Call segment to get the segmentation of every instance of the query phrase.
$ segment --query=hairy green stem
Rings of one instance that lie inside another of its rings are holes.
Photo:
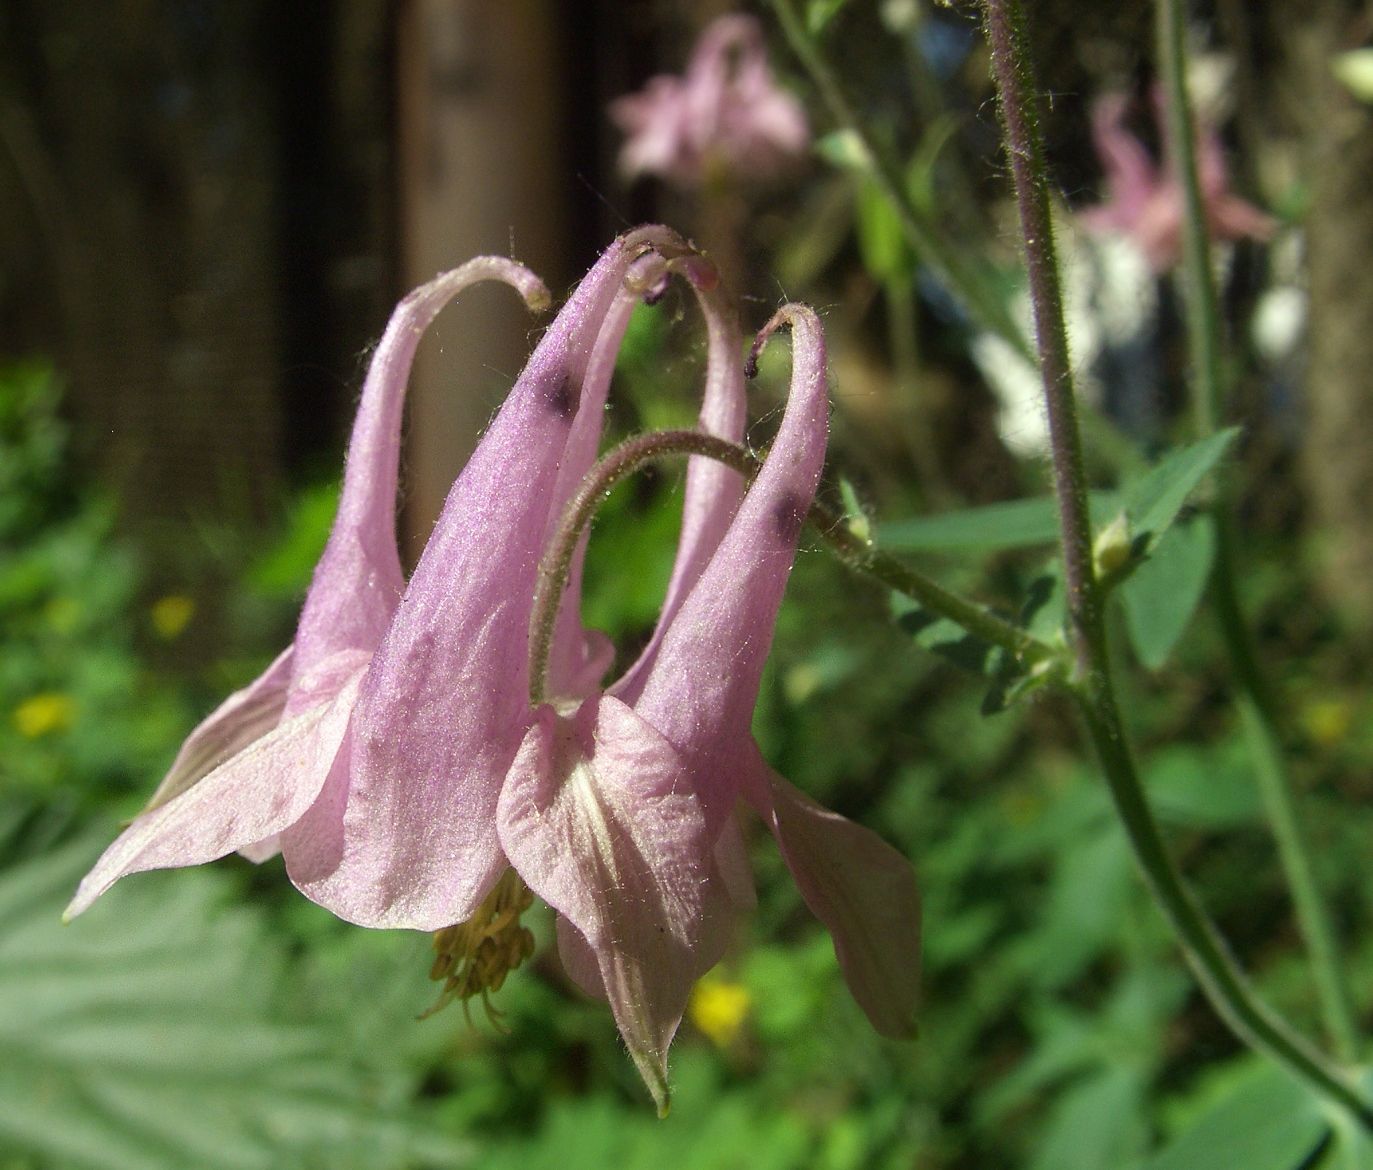
[[[867,135],[848,102],[839,83],[790,0],[770,0],[790,46],[809,75],[833,122],[857,142],[869,164],[870,176],[897,217],[904,235],[920,259],[936,271],[946,286],[980,326],[1002,338],[1027,360],[1034,360],[1029,343],[1007,308],[1005,301],[976,264],[967,260],[967,249],[947,237],[947,231],[912,201],[899,168]]]
[[[701,456],[717,460],[752,479],[762,465],[759,457],[744,447],[694,430],[666,430],[632,438],[608,452],[590,471],[565,510],[540,567],[531,617],[529,679],[531,704],[536,706],[548,700],[548,672],[559,604],[566,588],[576,550],[603,497],[619,482],[652,461],[669,456]],[[877,580],[988,643],[1003,649],[1027,670],[1053,661],[1058,653],[1054,648],[980,606],[943,588],[922,574],[874,548],[841,515],[817,501],[810,508],[807,519],[847,566]]]
[[[1068,592],[1070,630],[1078,672],[1071,689],[1098,756],[1116,807],[1148,887],[1216,1011],[1241,1041],[1279,1063],[1317,1092],[1373,1127],[1373,1111],[1344,1075],[1290,1031],[1259,1000],[1215,928],[1185,884],[1158,829],[1133,760],[1114,692],[1101,596],[1091,557],[1091,534],[1057,266],[1049,214],[1047,170],[1037,112],[1038,97],[1030,61],[1023,11],[1018,0],[984,0],[984,15],[1024,239],[1049,424]]]
[[[1092,532],[1067,335],[1054,239],[1037,96],[1020,5],[1006,0],[986,0],[985,25],[990,46],[1024,246],[1040,369],[1045,395],[1054,483],[1062,540],[1071,643],[1080,675],[1105,666],[1097,650],[1103,646],[1101,604],[1092,557]]]
[[[1210,596],[1237,688],[1236,703],[1262,798],[1311,963],[1324,1025],[1340,1059],[1357,1060],[1360,1038],[1331,917],[1320,886],[1298,811],[1272,699],[1238,598],[1236,544],[1231,515],[1232,496],[1222,482],[1213,506],[1218,549],[1210,583]],[[1213,280],[1205,209],[1198,176],[1194,125],[1186,82],[1183,16],[1181,0],[1156,0],[1158,55],[1165,93],[1169,151],[1182,184],[1184,203],[1184,299],[1191,360],[1192,399],[1197,437],[1209,436],[1220,424],[1224,410],[1223,351],[1217,292]]]

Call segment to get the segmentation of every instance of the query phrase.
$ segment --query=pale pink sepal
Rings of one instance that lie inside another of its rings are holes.
[[[730,819],[711,852],[709,876],[703,889],[701,940],[693,960],[694,978],[699,978],[716,965],[724,955],[733,939],[739,915],[756,907],[756,894],[746,847],[736,819]],[[555,924],[558,952],[565,972],[574,983],[589,996],[604,1000],[607,996],[596,955],[584,935],[560,915]]]
[[[145,870],[202,864],[273,836],[298,819],[322,788],[346,731],[362,675],[357,671],[331,703],[318,706],[279,725],[210,773],[176,799],[138,818],[105,852],[81,884],[64,917],[70,918],[82,912],[120,877]]]
[[[225,761],[271,730],[280,720],[286,702],[287,688],[291,673],[294,647],[287,647],[256,680],[228,697],[188,735],[166,775],[142,810],[148,813],[171,801]]]
[[[678,1026],[695,976],[710,846],[697,802],[683,782],[684,764],[673,747],[623,703],[606,697],[588,702],[569,718],[542,707],[508,772],[498,806],[498,826],[505,853],[529,886],[573,925],[596,954],[600,974],[621,1034],[661,1112],[668,1106],[667,1051]]]
[[[920,897],[910,862],[874,833],[818,804],[760,762],[748,794],[774,835],[784,859],[806,903],[831,934],[842,973],[853,996],[879,1034],[894,1038],[915,1036],[920,982]]]
[[[797,541],[819,480],[828,434],[828,397],[823,331],[814,312],[801,306],[787,306],[764,328],[764,337],[788,320],[792,329],[793,369],[788,402],[773,447],[709,562],[663,636],[657,659],[633,707],[691,761],[692,779],[714,833],[734,808],[739,789],[739,760],[745,745],[751,745],[752,715],[780,604],[796,553]]]

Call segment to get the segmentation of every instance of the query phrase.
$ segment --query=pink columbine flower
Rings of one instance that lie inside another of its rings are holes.
[[[1156,273],[1175,267],[1181,255],[1184,200],[1181,183],[1171,161],[1160,170],[1140,141],[1123,125],[1128,103],[1124,95],[1114,94],[1099,99],[1092,112],[1093,141],[1104,171],[1109,197],[1105,203],[1082,213],[1083,222],[1090,230],[1120,233],[1135,241]],[[1196,141],[1199,186],[1209,234],[1216,240],[1270,239],[1277,226],[1272,218],[1231,192],[1221,142],[1211,126],[1199,124]],[[1161,96],[1156,94],[1156,112],[1162,129]]]
[[[691,985],[722,953],[733,909],[753,898],[733,809],[741,797],[763,814],[811,907],[832,931],[842,968],[860,1004],[882,1033],[911,1031],[918,966],[918,902],[909,864],[871,833],[815,805],[766,767],[748,728],[777,610],[824,457],[828,411],[819,321],[806,309],[783,310],[795,333],[793,388],[777,441],[748,494],[735,472],[695,459],[688,472],[682,539],[659,626],[640,660],[609,689],[599,684],[609,660],[604,639],[586,635],[577,620],[578,574],[571,574],[551,650],[547,691],[555,701],[534,707],[529,700],[529,628],[536,580],[563,507],[594,462],[611,370],[635,297],[660,282],[669,263],[690,276],[706,309],[710,343],[701,429],[737,441],[745,426],[741,346],[733,321],[706,292],[710,271],[667,229],[647,228],[619,239],[589,273],[547,333],[452,491],[425,552],[372,654],[356,652],[328,675],[339,696],[307,708],[308,730],[249,769],[236,757],[135,822],[83,882],[73,913],[127,872],[204,861],[275,835],[294,883],[309,897],[352,923],[437,931],[434,977],[446,979],[445,997],[486,996],[527,956],[533,941],[518,921],[534,890],[559,913],[558,945],[570,974],[585,988],[606,995],[631,1053],[662,1109],[667,1103],[666,1057]]]
[[[191,732],[149,803],[88,873],[66,913],[68,919],[83,911],[118,878],[131,872],[204,863],[236,850],[259,862],[278,851],[277,834],[298,819],[318,796],[346,731],[363,675],[400,601],[405,584],[394,530],[401,419],[409,373],[420,337],[442,308],[462,290],[484,280],[500,280],[513,286],[533,309],[547,305],[548,293],[536,276],[514,261],[478,258],[414,290],[398,306],[376,350],[365,381],[351,437],[337,516],[307,594],[294,641],[256,680],[227,699]]]
[[[718,175],[745,180],[770,180],[793,166],[809,147],[810,135],[806,116],[797,100],[777,85],[769,65],[762,31],[757,21],[745,15],[726,15],[715,20],[704,30],[693,51],[684,77],[661,75],[652,78],[641,92],[617,99],[609,108],[610,115],[627,137],[620,154],[620,167],[626,178],[655,174],[683,187],[696,187]]]

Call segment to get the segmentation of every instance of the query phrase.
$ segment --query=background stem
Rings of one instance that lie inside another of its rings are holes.
[[[1231,520],[1233,495],[1221,479],[1212,508],[1217,537],[1215,562],[1209,586],[1213,610],[1229,659],[1243,731],[1254,765],[1256,778],[1310,960],[1325,1028],[1341,1060],[1357,1060],[1360,1040],[1332,922],[1298,812],[1271,693],[1264,678],[1239,599],[1235,534]],[[1204,205],[1198,175],[1194,124],[1186,81],[1183,17],[1181,0],[1157,0],[1156,9],[1159,64],[1164,87],[1169,150],[1181,183],[1184,203],[1184,266],[1181,279],[1192,367],[1190,379],[1196,438],[1213,434],[1223,419],[1225,400],[1223,346]]]
[[[1007,303],[976,263],[967,260],[968,248],[949,238],[946,227],[933,221],[909,196],[901,170],[864,130],[817,45],[790,0],[770,0],[789,45],[809,75],[834,124],[854,139],[870,163],[868,173],[895,213],[904,235],[922,263],[928,264],[980,327],[1001,337],[1026,359],[1033,361],[1033,349],[1008,310]]]

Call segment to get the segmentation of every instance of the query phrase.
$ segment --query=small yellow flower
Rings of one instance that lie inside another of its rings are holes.
[[[744,985],[709,975],[697,983],[691,994],[688,1006],[688,1014],[693,1024],[719,1048],[728,1048],[736,1039],[751,1009],[751,995]]]
[[[169,641],[181,634],[193,616],[196,609],[194,599],[184,595],[168,595],[154,602],[150,610],[151,620],[155,631],[162,638]]]
[[[1322,747],[1333,747],[1345,739],[1349,733],[1353,714],[1350,704],[1342,699],[1328,699],[1308,702],[1301,710],[1301,722],[1307,734],[1314,743]]]
[[[15,727],[24,738],[33,739],[68,728],[74,720],[75,704],[71,696],[58,692],[41,692],[25,700],[16,707],[12,714]]]

